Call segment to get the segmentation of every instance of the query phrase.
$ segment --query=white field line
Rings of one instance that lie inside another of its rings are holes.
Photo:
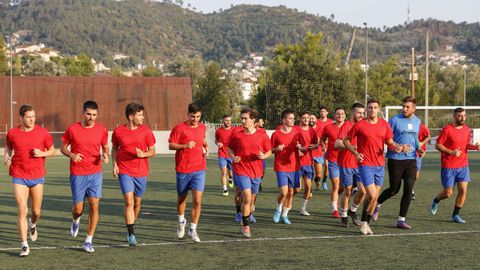
[[[328,240],[333,239],[362,238],[382,237],[380,238],[393,237],[425,236],[438,235],[472,234],[476,233],[480,233],[480,230],[470,230],[468,231],[455,231],[433,232],[405,233],[397,233],[377,234],[366,236],[358,234],[354,235],[328,235],[322,236],[300,237],[267,238],[239,239],[215,240],[203,241],[199,244],[220,244],[229,243],[248,242],[255,241],[259,242],[272,241],[287,241],[310,240],[320,240],[324,239]],[[148,246],[177,246],[189,244],[197,244],[190,241],[178,241],[174,242],[169,242],[147,243],[138,244],[137,247]],[[67,249],[82,249],[82,246],[45,246],[43,247],[30,247],[31,250],[44,250]],[[95,245],[94,248],[116,248],[129,247],[129,244],[114,244],[110,245]],[[20,247],[11,247],[9,248],[0,248],[0,251],[18,250]]]

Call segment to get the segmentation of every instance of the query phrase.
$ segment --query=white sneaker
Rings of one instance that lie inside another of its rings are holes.
[[[300,214],[303,216],[310,216],[310,213],[305,210],[307,209],[303,208],[300,210]]]
[[[368,235],[373,235],[373,232],[367,222],[367,227]]]
[[[79,223],[76,223],[76,222],[72,220],[70,231],[71,236],[73,237],[77,237],[79,230],[80,221]]]
[[[28,246],[23,246],[19,255],[21,256],[19,257],[24,257],[29,255],[30,254],[30,250]]]
[[[95,252],[95,249],[93,248],[93,244],[89,242],[85,242],[83,246],[84,251],[85,251],[89,253],[91,253]]]
[[[363,235],[368,235],[370,227],[369,229],[369,227],[368,223],[365,221],[364,221],[361,223],[360,230]]]
[[[183,223],[179,222],[178,223],[177,232],[177,236],[180,240],[181,239],[184,237],[185,233],[186,220],[185,219]]]
[[[188,234],[191,238],[194,241],[192,242],[197,242],[197,243],[201,241],[198,235],[196,230],[194,230],[190,229],[188,233]]]
[[[28,219],[29,235],[32,242],[36,241],[38,237],[38,234],[37,227],[32,225],[35,225],[32,223],[30,218]]]

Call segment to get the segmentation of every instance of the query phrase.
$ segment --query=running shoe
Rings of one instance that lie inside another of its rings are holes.
[[[331,215],[333,219],[334,218],[340,218],[340,215],[338,210],[334,210]]]
[[[464,224],[467,222],[463,219],[457,214],[458,215],[453,215],[452,217],[452,221],[460,224]]]
[[[31,221],[31,219],[28,219],[29,235],[32,242],[36,241],[38,237],[38,233],[37,228]]]
[[[372,214],[372,219],[373,221],[377,221],[378,220],[380,208],[377,206],[374,211],[373,216]]]
[[[275,223],[279,223],[281,215],[281,212],[277,210],[275,210],[273,217],[274,224]]]
[[[357,226],[361,226],[362,223],[361,222],[358,218],[356,214],[356,212],[354,212],[349,209],[347,212],[347,215],[351,217],[353,223]]]
[[[300,214],[303,216],[310,216],[310,213],[308,211],[307,212],[305,208],[303,208],[300,210]]]
[[[243,236],[247,238],[251,238],[251,231],[249,226],[248,225],[246,226],[242,226],[242,227],[241,231]]]
[[[194,230],[190,229],[188,233],[189,236],[191,237],[192,241],[197,243],[200,242],[200,239],[198,235],[196,230]]]
[[[349,225],[348,217],[341,217],[341,222],[342,226],[347,227],[348,229]]]
[[[230,188],[233,189],[234,187],[233,179],[229,179],[228,182]]]
[[[185,233],[186,220],[182,221],[184,222],[178,222],[177,233],[177,235],[178,239],[182,239],[184,237]]]
[[[235,218],[236,223],[237,222],[241,222],[242,221],[242,217],[240,212],[238,213],[236,213]]]
[[[21,249],[21,251],[19,255],[20,257],[24,257],[29,255],[30,254],[30,250],[28,246],[23,246]]]
[[[228,196],[229,194],[227,189],[225,189],[224,191],[223,189],[223,194],[221,195],[225,196]]]
[[[129,246],[136,246],[137,244],[136,238],[134,234],[131,234],[127,236],[127,239]]]
[[[396,227],[402,229],[408,229],[406,230],[412,229],[411,225],[408,224],[404,221],[398,221]]]
[[[89,252],[87,253],[91,253],[95,252],[95,249],[93,247],[92,243],[89,242],[85,242],[83,246],[84,251]]]
[[[432,203],[430,209],[431,214],[434,215],[437,213],[438,207],[438,203],[435,202],[435,197],[432,201]]]
[[[291,223],[289,220],[287,215],[282,215],[281,218],[282,222],[287,225],[290,225]]]
[[[326,181],[323,181],[322,184],[322,189],[323,191],[327,191],[328,190],[328,186]]]
[[[256,219],[253,214],[250,214],[249,218],[249,222],[252,223],[256,223],[257,222]]]
[[[80,223],[76,223],[75,221],[72,221],[70,230],[71,236],[76,237],[77,237],[79,231],[79,227]]]

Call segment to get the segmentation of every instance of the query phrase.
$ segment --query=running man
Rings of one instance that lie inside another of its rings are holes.
[[[316,148],[312,150],[312,154],[314,173],[315,173],[314,180],[316,186],[316,190],[320,190],[320,179],[322,179],[323,175],[323,167],[325,162],[324,155],[324,150],[325,146],[320,144]],[[316,133],[317,138],[321,138],[322,133],[323,131],[323,127],[316,126],[318,122],[316,114],[311,114],[310,117],[310,124],[309,122],[310,127],[314,129]]]
[[[228,143],[234,129],[231,124],[231,115],[225,114],[223,117],[223,126],[218,128],[215,133],[215,142],[218,147],[218,159],[219,165],[221,172],[221,182],[223,189],[223,196],[228,196],[227,179],[228,175],[228,181],[230,188],[233,188],[233,183],[232,176],[233,178],[232,169],[232,161],[228,155],[227,148]]]
[[[326,126],[325,127],[322,134],[321,140],[323,144],[327,144],[327,150],[326,159],[328,162],[328,174],[330,179],[332,183],[332,189],[330,198],[332,210],[331,215],[334,218],[341,218],[338,209],[338,200],[339,194],[343,193],[343,188],[340,187],[340,168],[338,164],[338,156],[339,150],[335,148],[335,144],[339,134],[340,129],[345,122],[346,114],[344,108],[335,108],[335,122]]]
[[[206,140],[206,126],[200,122],[202,110],[198,105],[192,103],[188,105],[187,121],[181,123],[175,126],[170,135],[169,142],[169,150],[176,150],[175,158],[176,170],[177,202],[178,221],[177,236],[180,240],[184,237],[186,224],[185,213],[187,202],[188,193],[191,189],[192,197],[191,222],[188,234],[194,242],[201,242],[197,232],[197,227],[201,213],[202,204],[202,200],[205,184],[206,158],[209,154],[208,147]]]
[[[29,246],[27,240],[27,230],[29,233],[31,241],[36,241],[38,236],[37,224],[41,214],[41,204],[42,204],[46,170],[45,169],[45,158],[53,155],[54,151],[53,140],[47,129],[41,127],[35,124],[36,117],[34,109],[31,105],[21,105],[19,113],[21,123],[20,126],[10,129],[7,134],[4,158],[4,163],[7,167],[9,171],[9,175],[12,176],[13,190],[18,209],[18,218],[17,222],[21,243],[20,257],[28,256],[30,252]],[[31,203],[31,217],[27,221],[28,209],[28,202],[29,196]]]
[[[415,116],[416,104],[416,97],[408,96],[402,99],[402,112],[392,117],[389,121],[390,126],[393,132],[393,140],[402,147],[400,154],[392,149],[388,149],[386,156],[388,159],[389,183],[389,187],[383,191],[377,201],[377,205],[372,220],[377,221],[381,205],[387,200],[397,194],[401,187],[403,179],[403,193],[400,204],[400,209],[396,227],[403,229],[411,229],[411,225],[406,222],[406,216],[410,205],[413,187],[416,179],[416,169],[417,149],[422,156],[424,151],[421,150],[418,138],[418,134],[420,129],[421,120]]]
[[[243,130],[235,133],[231,139],[227,149],[233,162],[234,172],[234,184],[240,189],[242,197],[242,213],[241,230],[244,237],[251,238],[251,231],[249,226],[252,207],[261,182],[261,178],[263,174],[263,170],[262,161],[271,156],[271,145],[270,140],[265,132],[261,132],[259,129],[255,128],[255,123],[258,118],[258,113],[255,109],[245,108],[241,110],[241,118]]]
[[[303,136],[304,142],[304,146],[309,150],[304,152],[299,149],[300,161],[300,178],[303,179],[304,185],[303,203],[299,213],[304,216],[310,216],[310,214],[307,210],[308,202],[311,196],[312,192],[312,181],[314,177],[312,153],[312,150],[318,148],[318,139],[315,130],[309,126],[310,120],[310,113],[305,111],[300,113],[300,122],[297,128]],[[300,186],[294,189],[294,194],[300,192],[301,188],[301,182]]]
[[[361,224],[357,217],[356,212],[365,195],[365,189],[362,184],[358,167],[360,166],[355,156],[350,151],[346,150],[343,141],[355,123],[360,122],[364,117],[365,108],[363,104],[355,103],[351,106],[351,120],[345,122],[340,129],[335,145],[335,149],[340,149],[338,156],[338,162],[340,169],[340,175],[341,185],[343,186],[344,190],[340,203],[340,210],[341,222],[343,226],[348,227],[348,217],[349,215],[356,226],[360,226]],[[355,195],[351,206],[349,209],[349,200],[352,195],[352,187],[356,184],[358,191]],[[357,147],[357,139],[356,137],[350,140],[351,145],[355,148]]]
[[[299,151],[303,151],[307,150],[301,145],[305,142],[299,130],[294,128],[295,117],[293,111],[289,110],[284,110],[282,113],[282,118],[283,126],[274,132],[271,139],[272,145],[272,151],[275,155],[274,168],[277,178],[277,185],[280,190],[280,193],[277,199],[277,206],[272,220],[277,224],[281,219],[284,224],[291,224],[288,218],[288,213],[292,206],[294,188],[299,188],[300,186],[299,172],[300,166],[300,160]]]
[[[430,211],[434,216],[437,212],[438,208],[438,204],[441,200],[449,198],[453,195],[453,188],[457,183],[458,193],[455,201],[455,205],[452,217],[452,221],[462,224],[467,222],[458,214],[463,206],[466,199],[468,184],[470,181],[470,176],[467,150],[480,150],[480,144],[471,144],[471,129],[465,124],[466,118],[466,113],[464,109],[459,107],[454,110],[453,115],[453,122],[445,126],[442,130],[436,142],[436,149],[441,152],[441,178],[443,189],[433,200]]]
[[[380,109],[380,105],[378,101],[374,99],[370,99],[367,104],[367,118],[355,124],[344,139],[344,144],[347,150],[353,153],[360,164],[359,171],[362,183],[366,191],[366,199],[364,203],[361,220],[362,222],[360,229],[361,233],[365,235],[373,233],[369,226],[370,221],[375,209],[378,196],[383,184],[384,178],[384,167],[385,163],[384,150],[384,143],[391,149],[395,149],[396,152],[401,152],[402,147],[393,142],[393,134],[388,122],[378,117]],[[351,142],[355,137],[357,140],[357,148],[354,147]]]
[[[61,149],[62,154],[70,158],[70,182],[73,201],[72,216],[73,218],[70,229],[70,233],[74,238],[78,235],[80,219],[84,210],[84,201],[87,196],[89,206],[88,229],[83,249],[87,252],[91,253],[95,252],[92,242],[98,221],[99,217],[99,203],[102,196],[102,183],[103,179],[101,162],[109,163],[108,133],[106,127],[100,123],[96,123],[96,119],[98,114],[98,106],[96,102],[90,100],[83,103],[83,120],[73,124],[68,127],[62,138],[63,143]],[[102,153],[99,152],[102,147]]]
[[[124,208],[125,219],[127,230],[127,240],[130,246],[136,246],[137,242],[135,236],[134,227],[139,215],[143,196],[146,190],[149,165],[148,158],[155,156],[155,138],[152,131],[144,124],[144,108],[141,104],[131,103],[126,106],[125,113],[127,120],[127,124],[119,126],[114,129],[112,136],[112,153],[113,173],[114,177],[117,177],[121,188],[125,203]]]
[[[422,162],[424,157],[426,153],[426,144],[430,141],[430,137],[431,138],[429,129],[423,124],[422,125],[421,123],[419,132],[418,137],[421,147],[423,151],[423,155],[421,155],[417,150],[416,163],[416,181],[418,181],[420,174],[420,173],[422,166]],[[414,190],[412,190],[412,200],[415,200],[416,198]]]
[[[321,135],[325,126],[326,126],[333,123],[333,120],[329,119],[328,117],[328,113],[329,113],[326,108],[322,106],[319,110],[319,116],[317,120],[317,134],[319,134],[318,138],[321,138]],[[321,170],[322,172],[323,170],[322,186],[322,190],[327,192],[328,188],[327,182],[328,174],[328,161],[324,159],[324,163],[322,165],[323,169],[317,169],[318,172],[320,172],[319,174],[316,174],[317,178],[316,185],[318,190],[319,186],[320,188],[320,183],[319,181],[321,177]]]

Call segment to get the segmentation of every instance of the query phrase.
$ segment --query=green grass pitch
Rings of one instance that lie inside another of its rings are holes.
[[[439,153],[427,153],[421,176],[415,187],[417,198],[411,205],[407,220],[414,228],[408,232],[394,227],[398,214],[400,193],[383,204],[379,219],[371,225],[375,236],[362,236],[356,227],[342,228],[339,220],[330,218],[329,192],[315,191],[309,206],[311,217],[299,216],[301,197],[296,195],[293,208],[289,215],[293,225],[273,224],[272,217],[277,195],[276,181],[272,169],[273,159],[268,160],[263,192],[258,197],[256,209],[257,224],[252,225],[253,240],[244,240],[240,233],[240,226],[234,220],[233,190],[227,198],[222,196],[216,157],[209,158],[203,208],[198,230],[202,243],[193,244],[187,236],[184,240],[178,240],[175,233],[177,220],[175,205],[176,196],[174,164],[173,156],[158,156],[151,159],[151,170],[139,220],[136,225],[136,233],[139,247],[126,247],[126,231],[123,215],[123,200],[117,180],[111,174],[111,164],[104,166],[103,196],[100,207],[100,221],[94,238],[95,254],[89,254],[80,249],[85,237],[87,214],[82,217],[79,237],[73,238],[69,235],[71,198],[68,176],[68,160],[62,156],[47,159],[47,173],[41,221],[38,225],[39,237],[36,242],[29,242],[32,254],[24,259],[19,257],[19,239],[16,226],[17,210],[13,196],[11,180],[3,165],[0,169],[0,269],[120,269],[220,269],[258,269],[278,267],[286,269],[423,269],[480,268],[480,262],[476,252],[480,238],[479,211],[480,200],[479,191],[480,154],[470,153],[471,182],[466,203],[460,214],[468,221],[464,226],[450,221],[455,198],[442,201],[436,216],[432,216],[428,211],[431,200],[441,188],[439,177]],[[189,203],[186,217],[190,222]]]

